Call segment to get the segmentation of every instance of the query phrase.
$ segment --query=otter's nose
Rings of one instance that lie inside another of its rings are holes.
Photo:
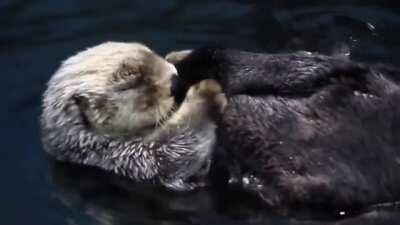
[[[173,76],[171,79],[171,94],[174,96],[176,96],[177,93],[179,88],[178,87],[179,83],[178,85],[178,76]]]
[[[175,101],[178,105],[182,103],[184,99],[186,94],[187,88],[185,88],[185,84],[180,80],[178,76],[174,76],[176,77],[170,78],[172,79],[171,82],[172,82],[171,87],[171,95],[174,97]]]

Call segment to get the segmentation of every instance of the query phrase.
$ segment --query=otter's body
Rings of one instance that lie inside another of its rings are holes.
[[[188,93],[183,104],[175,111],[175,103],[170,92],[172,80],[176,73],[174,66],[158,56],[142,44],[109,42],[86,50],[66,60],[50,80],[43,101],[43,111],[41,119],[43,142],[48,153],[57,159],[97,167],[139,181],[158,182],[171,189],[180,190],[192,189],[202,183],[201,179],[192,182],[191,178],[202,173],[202,168],[208,168],[210,154],[215,142],[215,116],[223,109],[225,99],[218,84],[212,81],[204,81],[194,86]]]
[[[284,210],[292,208],[309,207],[325,210],[342,210],[361,209],[375,204],[400,200],[400,71],[395,69],[377,65],[371,66],[355,63],[345,59],[306,53],[284,54],[260,54],[226,49],[204,48],[188,52],[183,52],[184,56],[177,57],[179,52],[168,56],[170,61],[174,62],[180,76],[180,89],[177,93],[179,99],[191,83],[210,78],[218,80],[227,94],[228,104],[218,128],[218,144],[229,157],[222,162],[230,169],[230,180],[259,195],[270,207]]]

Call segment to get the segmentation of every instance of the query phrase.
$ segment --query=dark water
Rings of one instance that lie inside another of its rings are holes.
[[[0,186],[0,225],[77,225],[100,224],[106,225],[127,224],[400,224],[400,213],[394,209],[374,211],[333,221],[313,220],[302,218],[287,218],[273,214],[256,203],[234,192],[219,193],[214,190],[205,190],[191,194],[174,194],[148,187],[139,187],[97,171],[62,165],[49,164],[41,147],[38,129],[38,118],[40,111],[40,99],[46,82],[62,60],[82,49],[108,40],[123,41],[139,41],[145,43],[161,54],[176,49],[194,48],[212,42],[243,49],[270,52],[297,50],[319,51],[324,53],[339,52],[350,53],[352,58],[364,61],[379,61],[400,65],[400,3],[396,1],[351,0],[301,1],[214,1],[162,0],[156,1],[88,1],[72,0],[68,1],[0,0],[0,48],[1,84],[0,93],[2,104],[0,118],[1,155],[0,160],[1,181]]]

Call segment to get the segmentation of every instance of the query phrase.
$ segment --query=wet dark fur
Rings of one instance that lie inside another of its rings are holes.
[[[236,181],[244,188],[258,195],[270,206],[279,210],[295,209],[299,207],[308,207],[336,212],[340,210],[361,210],[378,203],[400,200],[400,95],[399,86],[400,70],[383,65],[365,65],[340,58],[306,53],[284,54],[261,54],[218,48],[202,48],[194,51],[182,61],[176,64],[180,79],[176,96],[181,98],[189,85],[202,79],[213,78],[220,82],[228,96],[228,105],[218,129],[218,144],[229,156],[222,161],[229,169],[231,181]]]

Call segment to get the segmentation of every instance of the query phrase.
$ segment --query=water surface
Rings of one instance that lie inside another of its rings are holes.
[[[355,216],[332,221],[313,220],[301,218],[286,218],[272,214],[244,196],[233,193],[220,194],[215,190],[205,190],[191,194],[174,194],[152,188],[135,186],[119,179],[97,171],[49,163],[41,147],[38,125],[38,117],[40,113],[40,99],[46,82],[63,59],[87,47],[107,41],[137,41],[145,43],[160,54],[173,50],[199,47],[208,43],[215,43],[227,46],[254,51],[275,52],[300,50],[317,51],[328,54],[339,53],[349,54],[354,60],[382,62],[400,65],[400,3],[396,1],[351,0],[323,1],[238,1],[187,0],[149,1],[89,1],[71,0],[67,1],[1,0],[0,5],[0,65],[2,69],[0,94],[3,106],[0,114],[2,153],[0,161],[2,179],[0,189],[2,203],[0,207],[1,224],[12,225],[38,224],[43,225],[84,225],[101,224],[106,225],[129,224],[395,224],[400,222],[400,213],[394,209],[374,211]]]

